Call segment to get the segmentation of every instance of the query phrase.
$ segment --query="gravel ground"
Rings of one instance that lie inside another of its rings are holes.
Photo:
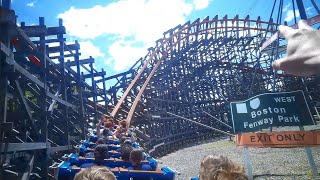
[[[291,179],[302,180],[312,179],[312,175],[304,148],[250,148],[250,155],[254,177],[254,179],[261,180],[293,180]],[[176,175],[176,180],[190,180],[191,177],[196,177],[200,166],[200,162],[205,155],[212,154],[216,155],[221,154],[226,155],[235,161],[243,165],[244,165],[243,150],[242,148],[238,148],[233,141],[229,141],[229,138],[220,138],[222,139],[211,140],[211,142],[204,142],[203,144],[191,146],[172,153],[158,159],[162,162],[162,166],[167,166],[177,171],[181,175]],[[315,162],[319,172],[320,172],[320,146],[311,148]],[[273,131],[278,131],[299,130],[298,128],[278,128]],[[320,129],[320,125],[304,128],[307,130],[316,129]]]

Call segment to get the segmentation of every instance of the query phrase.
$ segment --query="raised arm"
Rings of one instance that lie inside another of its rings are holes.
[[[101,126],[104,121],[101,119],[97,125],[96,130],[96,134],[98,138],[100,136],[100,132]]]
[[[280,25],[279,28],[280,33],[288,40],[287,51],[287,57],[282,58],[277,60],[273,62],[272,67],[276,70],[282,70],[289,74],[300,76],[309,76],[320,73],[320,31],[313,29],[304,21],[299,21],[298,25],[300,29],[294,29],[290,27]]]

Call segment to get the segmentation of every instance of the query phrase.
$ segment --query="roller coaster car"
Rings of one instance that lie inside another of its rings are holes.
[[[121,153],[117,151],[113,150],[109,150],[111,151],[108,151],[108,158],[121,158]],[[93,149],[88,149],[87,147],[87,151],[92,152],[95,150]],[[86,157],[88,158],[87,155]]]
[[[98,139],[96,135],[90,135],[89,140],[87,140],[83,141],[83,145],[84,144],[88,147],[90,147],[94,145],[94,144],[97,140]],[[107,143],[108,144],[120,145],[121,144],[120,141],[116,140],[108,140]],[[139,144],[136,142],[132,142],[132,146],[135,148],[140,148]]]
[[[92,147],[96,144],[94,143],[92,143],[88,140],[84,140],[86,141],[82,141],[83,144],[79,146],[76,146],[77,149],[80,156],[84,156],[85,154],[86,153],[94,151]],[[118,141],[108,141],[108,143],[117,143],[115,144],[108,144],[108,150],[112,152],[110,153],[113,154],[109,157],[119,158],[121,156],[113,152],[117,150],[122,147],[119,144],[118,146]],[[141,149],[139,145],[135,142],[133,142],[132,145],[134,148]],[[148,155],[147,156],[144,152],[144,157],[147,157]]]
[[[94,144],[97,140],[98,139],[96,135],[92,135],[92,133],[89,137],[89,140],[85,140],[88,142],[94,142]],[[117,145],[120,144],[120,141],[116,140],[108,140],[107,143],[109,144],[113,144]]]
[[[85,140],[81,142],[86,143],[91,143],[89,142],[94,143],[98,140],[96,139],[98,139],[96,135],[89,135],[89,140]],[[108,145],[109,144],[113,144],[118,145],[120,144],[120,141],[118,140],[107,140]]]
[[[118,180],[128,180],[131,178],[149,178],[155,180],[172,180],[176,177],[174,171],[167,167],[159,168],[157,166],[157,161],[153,158],[149,158],[141,162],[144,163],[148,163],[152,167],[153,171],[128,170],[121,167],[126,167],[131,166],[131,162],[127,161],[124,161],[120,159],[114,158],[104,159],[104,165],[110,168],[111,171],[116,175]],[[59,179],[73,179],[76,173],[81,170],[80,166],[85,163],[93,163],[95,158],[88,158],[80,157],[76,154],[71,153],[66,159],[67,161],[62,162],[58,166],[54,167],[55,171],[55,176]]]
[[[167,167],[157,168],[156,170],[152,171],[131,170],[128,170],[120,167],[115,167],[110,169],[114,174],[117,178],[117,180],[130,180],[130,178],[142,178],[156,180],[174,180],[175,178],[175,174],[173,170]],[[73,165],[72,165],[68,162],[63,162],[58,165],[56,169],[55,174],[58,179],[73,179],[73,178],[77,172],[78,173],[81,169],[80,167]]]
[[[75,153],[71,153],[69,156],[64,158],[67,162],[71,163],[71,165],[75,165],[80,167],[82,164],[87,163],[94,163],[94,158],[90,158],[80,157],[76,154]],[[124,161],[120,159],[116,158],[110,158],[104,160],[104,165],[110,167],[128,167],[132,165],[130,161]],[[158,166],[158,164],[157,160],[151,157],[147,157],[147,160],[143,160],[142,163],[149,164],[153,170],[156,170]]]
[[[83,155],[88,152],[92,151],[91,148],[95,145],[93,144],[89,144],[89,146],[87,146],[83,144],[79,147],[77,147],[79,150],[79,154],[82,155]],[[115,145],[111,144],[111,146],[109,143],[108,148],[108,150],[116,150],[122,146],[119,145]]]

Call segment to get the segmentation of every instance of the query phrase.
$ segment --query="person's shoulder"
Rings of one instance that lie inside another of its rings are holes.
[[[80,166],[82,168],[88,168],[94,165],[93,163],[85,163]]]
[[[134,167],[131,166],[126,169],[128,170],[134,170]]]
[[[142,164],[141,169],[142,170],[148,171],[152,171],[152,167],[150,165],[146,164]]]

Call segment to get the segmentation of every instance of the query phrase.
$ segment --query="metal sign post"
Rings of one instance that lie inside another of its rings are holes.
[[[249,180],[253,180],[253,175],[251,163],[249,148],[248,147],[244,147],[243,150],[244,157],[246,166],[247,174],[249,178]]]
[[[249,147],[258,148],[271,148],[304,147],[312,172],[314,177],[318,177],[318,172],[312,153],[310,146],[320,146],[320,132],[314,131],[304,131],[304,127],[300,127],[300,131],[295,131],[273,132],[247,133],[238,134],[235,139],[237,146],[243,147],[243,152],[249,178],[253,177],[252,174],[252,170],[249,152]]]
[[[319,175],[316,165],[314,161],[313,154],[312,156],[312,151],[310,147],[305,147],[305,152],[307,156],[309,163],[310,166],[312,171],[313,176],[316,177]],[[302,126],[299,127],[300,131],[304,131],[304,127]]]

